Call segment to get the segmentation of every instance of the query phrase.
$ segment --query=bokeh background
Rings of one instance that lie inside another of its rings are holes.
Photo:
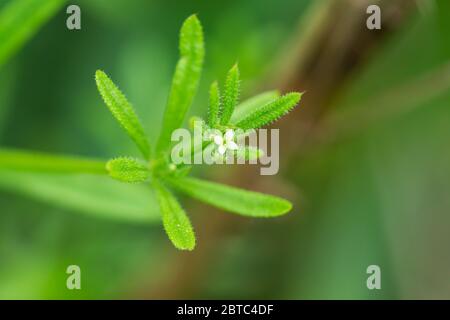
[[[84,0],[67,2],[60,0],[0,0],[0,81],[0,146],[54,153],[104,158],[138,153],[104,107],[95,87],[94,70],[105,69],[132,101],[153,141],[157,136],[174,66],[177,59],[178,31],[184,18],[196,12],[204,26],[207,55],[201,85],[191,115],[205,115],[208,85],[215,79],[222,81],[229,67],[238,60],[242,73],[244,98],[265,89],[307,91],[299,108],[272,126],[281,129],[281,170],[277,176],[259,176],[257,167],[197,167],[195,174],[217,181],[283,196],[294,202],[294,210],[282,218],[257,220],[236,216],[181,197],[196,229],[198,244],[194,252],[177,252],[166,237],[152,201],[147,205],[156,219],[123,219],[123,210],[141,205],[142,198],[132,189],[121,189],[122,202],[116,204],[106,185],[85,177],[55,178],[40,174],[0,171],[0,299],[209,298],[302,299],[450,299],[450,2],[433,0],[243,0],[214,1],[200,0],[116,0]],[[66,28],[66,8],[70,3],[81,6],[82,31],[71,31]],[[66,267],[72,263],[81,266],[82,290],[66,290]],[[378,4],[382,9],[382,30],[366,29],[367,5]],[[381,267],[382,290],[368,290],[366,267],[373,264]],[[40,8],[47,1],[48,9],[31,23],[21,20]],[[13,3],[24,3],[14,24],[8,10]],[[4,45],[13,31],[21,30],[16,44]]]

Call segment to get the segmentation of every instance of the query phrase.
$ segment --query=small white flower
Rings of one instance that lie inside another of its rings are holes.
[[[235,135],[234,130],[230,129],[228,129],[225,134],[225,144],[227,149],[232,150],[236,150],[238,149],[238,145],[235,143],[234,138]]]
[[[227,150],[237,150],[239,146],[235,143],[234,138],[235,135],[233,130],[231,129],[227,129],[224,135],[220,134],[213,134],[212,139],[217,146],[217,150],[220,155],[224,155],[225,154]]]
[[[221,145],[223,145],[223,141],[224,143],[222,135],[216,134],[218,135],[214,135],[213,138],[214,143],[220,146]]]

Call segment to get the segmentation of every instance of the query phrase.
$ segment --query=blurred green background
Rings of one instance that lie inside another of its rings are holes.
[[[56,6],[14,50],[1,44],[12,31],[3,29],[7,16],[0,14],[0,79],[0,146],[103,158],[138,153],[104,107],[95,87],[94,73],[97,68],[108,72],[134,105],[153,141],[157,136],[176,59],[178,31],[184,18],[196,12],[204,26],[207,55],[201,85],[191,115],[205,115],[208,85],[215,79],[222,81],[229,67],[238,60],[242,71],[244,97],[266,88],[307,91],[301,106],[273,127],[281,127],[281,170],[277,176],[260,176],[253,168],[198,168],[196,174],[285,196],[296,204],[289,215],[271,220],[251,220],[215,210],[185,198],[184,202],[198,235],[198,246],[193,253],[178,252],[169,242],[158,219],[120,221],[90,213],[89,207],[97,196],[108,202],[108,196],[85,176],[63,186],[37,175],[0,172],[0,299],[208,298],[297,299],[450,299],[450,6],[448,1],[374,1],[382,6],[382,30],[366,30],[366,8],[370,1],[254,0],[237,1],[176,0],[83,0],[69,2],[81,6],[82,30],[72,32],[66,28],[68,2],[51,0]],[[82,267],[82,291],[66,289],[66,267],[72,263]],[[382,290],[368,290],[366,267],[375,264],[381,267]],[[91,198],[69,198],[72,190],[85,186]],[[26,0],[26,7],[32,14],[43,1]],[[0,10],[5,10],[13,1],[0,0]],[[20,18],[14,28],[21,28]]]

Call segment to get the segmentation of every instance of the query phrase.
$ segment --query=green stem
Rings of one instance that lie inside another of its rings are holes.
[[[78,173],[101,174],[108,174],[105,167],[106,163],[105,161],[73,157],[61,156],[49,154],[8,149],[0,149],[0,169],[4,169],[26,171],[40,172],[63,173]]]

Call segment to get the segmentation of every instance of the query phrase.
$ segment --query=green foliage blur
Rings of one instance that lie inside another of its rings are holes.
[[[26,174],[19,178],[0,174],[0,299],[56,299],[165,298],[168,289],[178,298],[394,299],[413,298],[450,298],[449,272],[450,268],[450,196],[450,66],[450,9],[445,0],[435,2],[432,10],[414,13],[398,31],[383,40],[333,98],[326,109],[339,128],[351,128],[334,142],[316,146],[309,152],[298,150],[283,158],[279,176],[263,178],[275,194],[280,180],[295,199],[294,210],[286,216],[272,220],[252,220],[241,217],[232,218],[235,225],[210,238],[204,216],[210,208],[188,202],[194,226],[199,232],[198,247],[213,247],[196,260],[184,258],[192,253],[179,253],[166,238],[158,219],[142,217],[140,203],[129,206],[123,203],[129,197],[134,200],[139,190],[124,191],[119,194],[102,194],[98,210],[130,210],[134,214],[127,222],[87,214],[85,203],[95,202],[96,184],[80,176],[63,188],[50,176],[41,187],[39,179]],[[0,67],[0,146],[108,159],[121,154],[136,156],[138,152],[103,106],[95,85],[94,74],[97,69],[107,70],[133,103],[152,142],[156,141],[178,52],[177,45],[178,30],[183,20],[194,12],[198,14],[204,27],[206,47],[205,69],[191,115],[205,115],[209,84],[238,61],[242,73],[244,97],[264,85],[276,59],[283,53],[314,0],[232,0],[226,1],[176,0],[80,0],[71,2],[80,6],[82,13],[82,31],[71,31],[66,28],[66,5],[62,4]],[[66,285],[66,267],[72,264],[80,265],[82,275],[82,290],[67,290]],[[367,266],[380,265],[382,272],[382,290],[367,290]],[[202,270],[195,278],[185,279],[173,263],[185,262],[184,268]],[[71,198],[73,188],[84,189],[83,182],[87,182],[84,197]],[[218,169],[200,168],[200,174],[216,174]],[[111,209],[110,198],[119,199],[122,206]],[[45,199],[32,196],[42,192],[51,194]],[[11,2],[0,0],[0,11]],[[296,110],[297,119],[302,117],[302,110]],[[224,213],[210,212],[215,218]]]

